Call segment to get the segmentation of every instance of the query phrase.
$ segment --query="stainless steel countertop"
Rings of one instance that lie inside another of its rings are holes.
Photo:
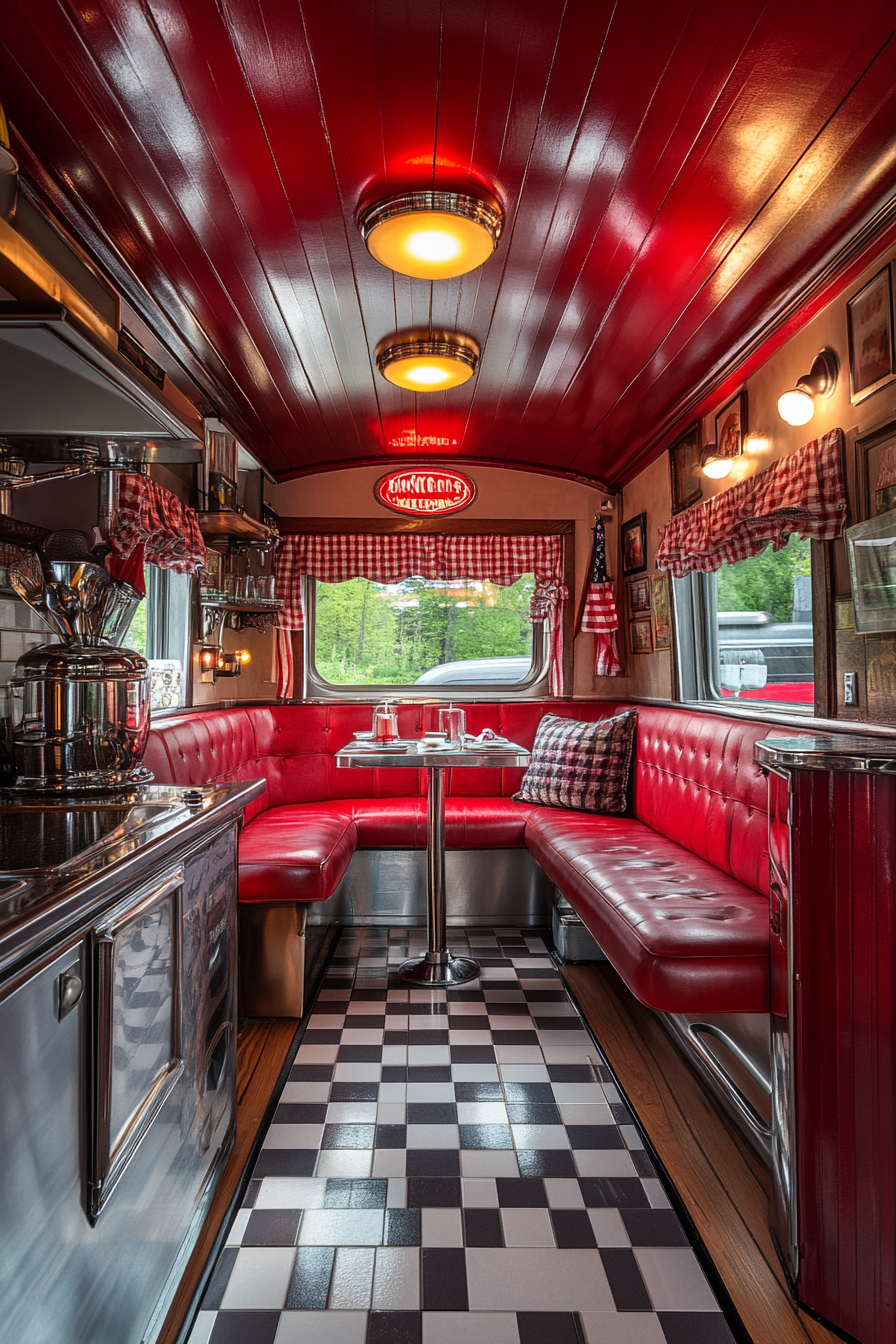
[[[498,748],[477,748],[475,742],[468,742],[463,750],[455,748],[423,749],[419,740],[406,740],[406,751],[383,752],[361,747],[350,743],[335,754],[337,767],[376,768],[400,767],[405,768],[472,768],[476,767],[497,768],[524,767],[530,763],[530,751],[516,744],[508,743]]]
[[[896,742],[871,736],[840,734],[821,734],[784,738],[769,738],[756,742],[754,749],[755,761],[763,768],[800,768],[831,772],[896,773]]]
[[[128,794],[48,800],[34,796],[0,795],[0,836],[7,817],[7,832],[21,843],[7,842],[0,851],[0,978],[91,919],[135,882],[207,832],[237,816],[247,804],[264,790],[265,782],[261,780],[191,789],[180,786],[147,785]],[[68,858],[59,832],[69,826],[84,828],[98,811],[109,814],[109,827],[98,826],[101,837]],[[39,837],[43,818],[48,823],[46,846],[32,838],[32,854],[24,846],[30,830]],[[191,805],[189,795],[199,800]]]

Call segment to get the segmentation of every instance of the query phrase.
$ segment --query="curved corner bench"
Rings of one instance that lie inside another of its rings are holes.
[[[679,708],[639,707],[629,815],[614,817],[533,806],[512,801],[524,771],[495,769],[454,772],[446,801],[446,847],[457,850],[526,849],[571,903],[632,992],[649,1007],[668,1013],[765,1013],[769,997],[766,786],[753,760],[753,744],[768,733],[767,725]],[[159,782],[189,785],[263,777],[267,790],[247,809],[240,847],[241,981],[244,1013],[301,1012],[303,934],[308,903],[328,900],[338,888],[356,851],[426,848],[425,772],[412,768],[337,770],[333,755],[370,721],[368,706],[295,704],[183,712],[154,721],[145,760]],[[519,702],[469,705],[469,730],[488,727],[529,748],[545,712],[594,722],[629,707],[616,701]],[[421,735],[423,706],[399,708],[400,735]]]

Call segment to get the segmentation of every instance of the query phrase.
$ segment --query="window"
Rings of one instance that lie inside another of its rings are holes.
[[[785,707],[790,711],[813,711],[815,699],[811,580],[811,541],[791,533],[785,546],[775,553],[770,545],[758,555],[722,567],[713,574],[692,574],[675,582],[676,626],[679,642],[679,674],[682,698],[726,700]]]
[[[192,576],[146,564],[143,569],[147,595],[136,609],[121,644],[142,654],[148,659],[150,673],[150,703],[152,709],[176,708],[185,704],[190,664]]]
[[[506,587],[486,580],[430,580],[416,576],[389,585],[358,577],[337,584],[306,579],[306,605],[314,614],[307,623],[309,672],[317,683],[332,686],[468,686],[531,683],[543,669],[541,623],[533,625],[529,618],[536,577],[528,573]]]

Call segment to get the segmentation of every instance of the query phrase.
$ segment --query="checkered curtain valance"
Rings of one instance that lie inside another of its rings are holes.
[[[279,620],[282,630],[302,630],[304,622],[300,579],[305,575],[332,584],[360,576],[379,583],[392,584],[413,576],[442,581],[461,579],[485,580],[507,587],[526,573],[534,573],[536,583],[530,618],[548,621],[551,634],[551,693],[561,695],[560,618],[568,594],[563,582],[563,539],[558,535],[544,535],[361,533],[357,534],[292,534],[285,537],[275,560],[277,597],[285,604]]]
[[[777,462],[758,475],[738,483],[699,506],[694,507],[672,519],[663,530],[655,564],[679,579],[691,571],[713,572],[723,565],[756,556],[770,543],[776,551],[783,547],[791,533],[820,540],[830,540],[840,536],[846,515],[846,498],[843,465],[844,435],[839,427]]]
[[[109,539],[113,554],[121,563],[133,556],[143,562],[184,574],[192,574],[206,563],[207,555],[195,511],[181,501],[171,492],[145,476],[122,472],[119,476],[117,507],[113,517]],[[134,554],[141,545],[143,549],[142,558]]]

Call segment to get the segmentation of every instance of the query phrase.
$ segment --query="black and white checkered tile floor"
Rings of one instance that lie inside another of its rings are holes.
[[[424,930],[366,928],[344,932],[260,1154],[244,1206],[237,1214],[188,1344],[732,1344],[732,1334],[613,1082],[540,939],[525,929],[449,931],[452,949],[480,961],[481,979],[449,992],[410,989],[394,975],[400,961],[425,949]]]

